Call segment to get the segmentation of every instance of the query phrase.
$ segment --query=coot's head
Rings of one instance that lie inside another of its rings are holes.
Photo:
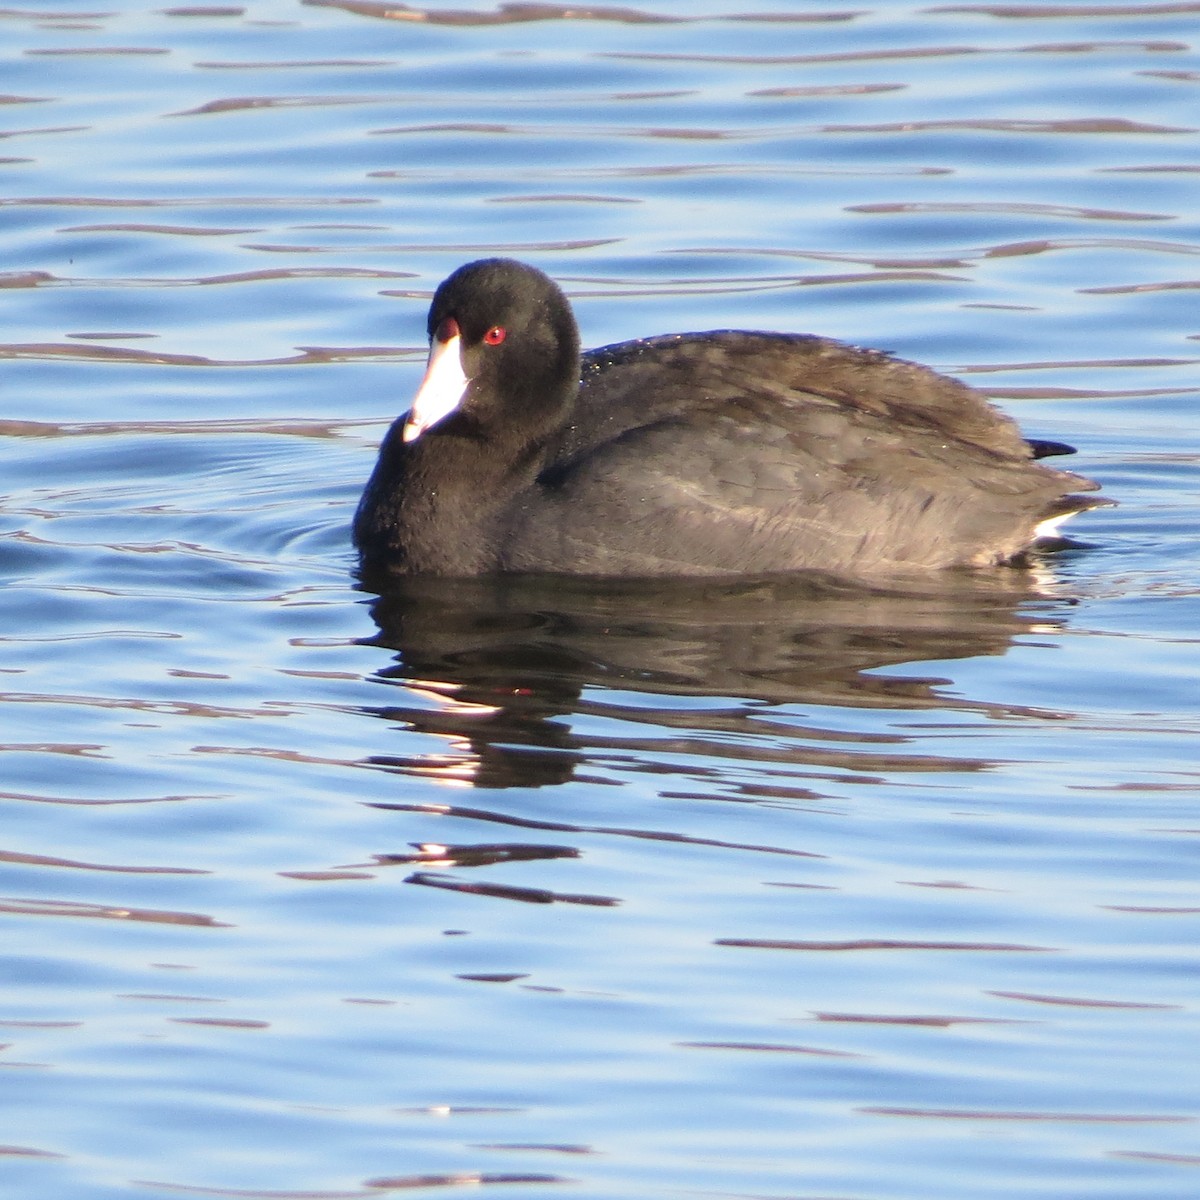
[[[530,441],[556,425],[562,418],[578,387],[580,343],[577,327],[567,299],[554,282],[534,267],[500,258],[475,261],[458,269],[437,288],[427,322],[431,346],[428,367],[403,430],[403,441],[411,443],[429,432]]]

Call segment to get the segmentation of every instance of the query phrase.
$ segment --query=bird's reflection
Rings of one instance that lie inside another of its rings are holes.
[[[665,726],[680,752],[714,752],[714,734],[762,733],[761,714],[780,704],[848,708],[995,710],[995,706],[946,695],[943,678],[879,673],[881,667],[1003,654],[1017,636],[1053,627],[1068,601],[1047,595],[1038,574],[1028,570],[1002,569],[979,573],[953,573],[869,587],[817,576],[728,581],[601,581],[556,578],[408,579],[398,581],[372,603],[379,631],[372,643],[395,650],[395,661],[374,677],[397,688],[397,699],[368,711],[409,731],[440,735],[445,753],[372,756],[375,765],[467,787],[543,787],[589,776],[588,761],[615,749],[637,752],[639,739],[577,730],[576,714],[611,715],[653,727],[643,746],[663,751]],[[833,740],[847,742],[842,765],[861,770],[875,758],[886,767],[904,757],[900,736],[839,732]],[[978,763],[946,759],[941,769],[970,769]],[[828,731],[808,729],[808,745]],[[925,770],[939,766],[925,754]]]

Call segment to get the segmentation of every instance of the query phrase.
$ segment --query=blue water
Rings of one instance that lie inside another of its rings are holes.
[[[68,8],[36,2],[0,13],[0,801],[1,1197],[328,1197],[491,1190],[510,1197],[733,1197],[772,1200],[1192,1199],[1199,1179],[1200,539],[1196,5],[767,7],[664,0],[651,8],[260,2],[240,6]],[[1073,523],[1084,545],[1023,574],[918,580],[869,592],[811,580],[680,586],[422,585],[382,602],[357,587],[347,525],[379,440],[420,379],[429,293],[461,261],[495,251],[523,256],[564,283],[590,346],[646,333],[724,327],[806,330],[897,351],[981,386],[1034,434],[1076,444],[1074,465],[1121,503]]]

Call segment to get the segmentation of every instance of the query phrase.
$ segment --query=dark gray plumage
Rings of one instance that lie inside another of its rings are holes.
[[[1071,449],[1056,442],[1031,443],[977,391],[922,366],[815,336],[725,331],[661,336],[604,347],[579,356],[577,331],[566,298],[546,276],[523,264],[493,258],[459,268],[438,290],[430,310],[431,364],[444,348],[465,389],[459,404],[421,426],[415,415],[391,428],[354,520],[355,539],[367,572],[476,575],[507,571],[629,576],[763,574],[812,569],[858,576],[917,569],[1013,562],[1064,517],[1108,502],[1087,495],[1097,484],[1036,460]]]

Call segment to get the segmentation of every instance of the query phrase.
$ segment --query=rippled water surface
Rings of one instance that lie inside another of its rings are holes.
[[[1200,519],[1200,319],[1200,4],[823,6],[663,0],[645,8],[527,3],[423,7],[366,0],[161,8],[31,2],[0,11],[0,802],[1,1196],[14,1197],[455,1195],[473,1185],[505,1196],[1191,1200],[1200,1190]],[[1119,505],[1076,520],[1086,543],[1029,572],[909,581],[868,591],[820,580],[617,587],[532,581],[413,587],[381,599],[357,587],[347,525],[380,435],[418,381],[430,289],[462,260],[497,251],[523,256],[564,282],[590,345],[648,333],[723,326],[814,331],[918,358],[986,389],[1034,435],[1065,439]]]

